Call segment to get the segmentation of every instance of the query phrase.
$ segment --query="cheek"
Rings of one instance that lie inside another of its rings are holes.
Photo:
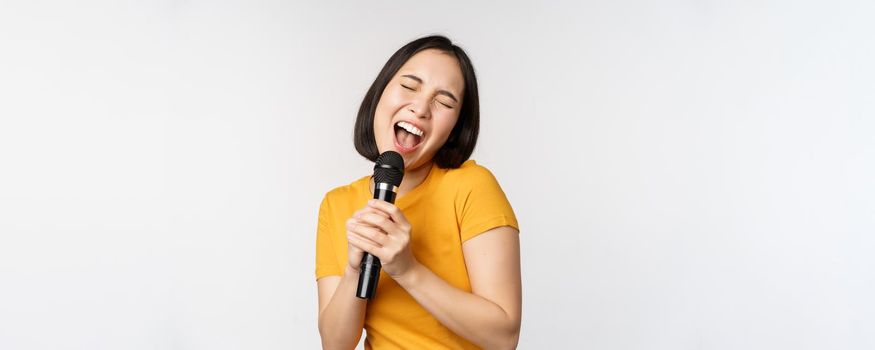
[[[392,113],[393,110],[397,109],[402,102],[402,96],[397,91],[393,90],[386,90],[383,95],[382,95],[377,107],[377,111],[382,111]]]
[[[443,118],[435,118],[434,130],[436,130],[440,136],[440,139],[446,140],[449,136],[453,129],[457,121],[458,117],[457,115],[449,115]]]
[[[387,91],[387,93],[383,95],[377,105],[375,110],[374,127],[381,127],[388,123],[392,118],[394,106],[397,106],[398,102],[396,97],[391,95]]]

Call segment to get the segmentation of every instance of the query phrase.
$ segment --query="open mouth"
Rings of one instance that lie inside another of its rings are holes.
[[[409,123],[401,121],[403,122],[396,123],[394,127],[396,144],[402,148],[401,151],[410,151],[416,148],[423,140],[424,132]]]

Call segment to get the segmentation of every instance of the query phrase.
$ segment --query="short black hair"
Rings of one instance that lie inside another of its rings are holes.
[[[427,49],[436,49],[453,56],[457,59],[464,79],[464,91],[459,116],[455,126],[444,145],[435,154],[433,159],[440,168],[457,168],[469,158],[475,148],[479,131],[479,98],[475,72],[470,60],[464,50],[451,42],[448,38],[438,35],[433,35],[417,39],[405,45],[393,54],[385,64],[366,94],[359,109],[354,128],[354,141],[355,147],[359,154],[371,161],[375,161],[379,154],[374,135],[373,122],[377,105],[385,88],[400,68],[413,56],[417,53]]]

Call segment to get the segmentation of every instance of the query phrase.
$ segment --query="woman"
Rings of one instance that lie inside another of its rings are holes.
[[[389,59],[365,96],[355,124],[354,141],[357,151],[373,162],[380,153],[390,150],[400,153],[404,159],[405,173],[394,204],[371,200],[374,186],[370,175],[328,192],[320,205],[317,235],[316,271],[319,299],[319,329],[324,349],[353,349],[360,340],[363,328],[367,330],[366,349],[474,349],[478,348],[499,349],[515,348],[518,341],[521,316],[521,292],[518,226],[514,213],[497,181],[487,169],[468,159],[476,143],[479,125],[479,106],[477,84],[473,68],[465,52],[443,36],[430,36],[413,41],[400,49]],[[367,300],[356,298],[359,267],[364,251],[381,259],[382,267],[375,299]]]

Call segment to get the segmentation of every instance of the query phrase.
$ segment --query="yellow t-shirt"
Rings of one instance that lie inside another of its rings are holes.
[[[492,173],[472,160],[468,160],[458,169],[443,169],[433,165],[425,180],[417,187],[396,199],[395,205],[402,211],[412,226],[410,246],[416,259],[451,285],[467,292],[471,291],[462,249],[463,242],[495,227],[510,226],[519,229],[515,215],[504,193]],[[375,298],[368,302],[364,326],[366,332],[365,349],[477,349],[477,346],[452,332],[438,321],[390,277],[381,270]],[[316,278],[332,275],[342,276],[348,261],[348,246],[345,223],[354,212],[364,207],[373,196],[370,190],[370,176],[365,176],[348,185],[336,188],[327,193],[320,206],[317,230]]]

